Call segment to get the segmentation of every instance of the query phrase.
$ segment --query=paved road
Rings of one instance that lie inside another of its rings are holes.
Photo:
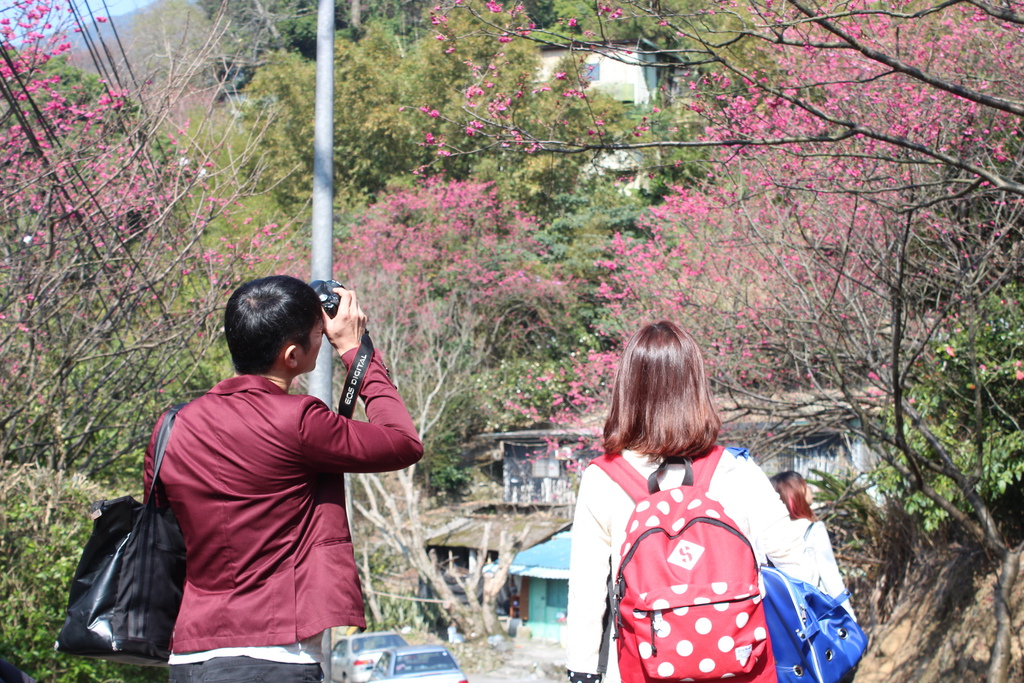
[[[563,674],[564,668],[564,649],[557,644],[528,640],[512,640],[511,644],[513,649],[509,651],[505,664],[496,670],[483,673],[467,673],[468,683],[566,683]]]
[[[525,671],[519,674],[508,674],[504,672],[494,673],[471,673],[467,674],[468,683],[556,683],[549,678],[537,678],[535,674],[529,673]]]
[[[562,679],[557,681],[550,678],[542,678],[530,677],[536,674],[526,674],[525,672],[521,675],[509,678],[503,677],[494,677],[491,673],[479,674],[467,674],[468,683],[563,683]]]

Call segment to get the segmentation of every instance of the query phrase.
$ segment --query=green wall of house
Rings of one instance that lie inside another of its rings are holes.
[[[528,619],[526,624],[530,629],[532,638],[556,642],[564,644],[565,621],[568,599],[568,581],[561,579],[550,579],[530,578]]]

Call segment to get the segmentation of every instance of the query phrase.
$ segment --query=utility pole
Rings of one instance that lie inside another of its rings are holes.
[[[312,207],[311,268],[312,279],[328,280],[333,278],[333,153],[334,35],[335,13],[334,0],[319,0],[318,9],[317,32]],[[309,379],[309,393],[323,400],[328,406],[332,406],[333,347],[326,343],[321,346],[316,366]],[[332,645],[331,630],[327,629],[323,641],[324,663],[323,661],[324,681],[331,682],[331,651]]]
[[[333,122],[334,11],[334,0],[319,0],[317,30],[313,175],[312,204],[311,279],[329,280],[333,277]],[[323,400],[328,406],[332,405],[333,348],[328,343],[321,346],[316,367],[309,377],[309,393]]]

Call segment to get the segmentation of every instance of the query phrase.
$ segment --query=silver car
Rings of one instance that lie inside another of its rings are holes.
[[[407,642],[396,632],[366,632],[341,638],[332,648],[331,659],[331,679],[338,683],[366,683],[382,651],[386,649],[405,646]]]
[[[382,652],[370,678],[371,683],[382,681],[390,681],[394,683],[467,683],[467,677],[461,670],[452,655],[443,645],[418,645],[389,649]]]

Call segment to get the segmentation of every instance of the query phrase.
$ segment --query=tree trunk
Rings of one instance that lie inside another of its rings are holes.
[[[373,621],[379,626],[384,621],[380,607],[380,602],[373,588],[372,578],[372,574],[370,570],[369,561],[368,543],[363,543],[363,577],[364,594],[366,597],[366,601],[370,609]]]
[[[253,0],[253,9],[261,25],[265,28],[272,38],[272,45],[276,48],[280,48],[282,44],[281,35],[275,23],[275,19],[267,10],[260,0]]]
[[[500,628],[496,618],[495,599],[504,583],[515,555],[525,543],[531,528],[529,523],[513,539],[507,531],[502,531],[498,547],[497,568],[493,576],[485,580],[482,571],[486,562],[492,525],[485,523],[477,565],[464,577],[448,572],[465,591],[467,605],[455,596],[435,557],[426,550],[423,525],[419,511],[419,491],[414,487],[414,467],[387,475],[389,483],[379,474],[359,474],[355,476],[366,496],[366,501],[353,497],[353,504],[360,514],[375,527],[391,548],[402,555],[422,580],[431,587],[451,619],[469,639],[498,632]],[[477,588],[483,583],[483,600],[477,598]],[[363,569],[368,577],[368,568]]]
[[[484,580],[482,605],[484,628],[488,635],[498,632],[500,628],[496,618],[496,597],[506,582],[509,570],[516,554],[523,545],[531,529],[531,524],[526,524],[523,530],[515,539],[511,539],[506,531],[502,531],[499,543],[499,555],[496,569],[492,576]]]
[[[996,635],[992,649],[987,677],[987,683],[1008,683],[1008,677],[1011,655],[1012,617],[1011,595],[1020,571],[1021,556],[1024,547],[1020,547],[1006,553],[1002,560],[994,592],[996,627]]]
[[[360,0],[350,0],[350,22],[352,27],[356,29],[360,28],[361,24],[361,7]]]
[[[467,599],[470,605],[464,605],[451,589],[434,559],[426,550],[422,521],[419,512],[419,494],[414,485],[415,466],[387,475],[397,486],[397,491],[391,490],[385,484],[382,476],[375,474],[360,474],[356,477],[366,495],[366,502],[353,498],[353,505],[363,517],[376,527],[391,548],[402,555],[422,580],[428,584],[443,604],[451,619],[468,635],[484,631],[480,622],[479,604],[474,593],[467,589]]]

